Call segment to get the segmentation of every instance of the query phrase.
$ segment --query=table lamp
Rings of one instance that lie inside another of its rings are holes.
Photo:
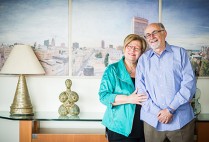
[[[13,48],[0,73],[3,74],[10,74],[19,75],[19,78],[15,94],[12,105],[10,107],[10,114],[13,115],[34,115],[33,111],[33,107],[30,98],[26,82],[25,75],[45,74],[44,70],[31,47],[32,46],[24,45],[15,45]]]

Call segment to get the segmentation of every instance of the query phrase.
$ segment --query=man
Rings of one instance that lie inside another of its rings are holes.
[[[194,126],[194,115],[193,110],[190,103],[196,90],[196,81],[194,73],[186,51],[185,49],[176,46],[170,45],[165,41],[167,33],[162,23],[152,23],[146,27],[145,32],[145,37],[151,49],[142,55],[139,60],[137,65],[136,80],[136,88],[138,88],[138,94],[145,94],[148,96],[148,100],[142,103],[141,118],[144,122],[145,142],[162,142],[166,139],[169,139],[170,142],[193,142]]]

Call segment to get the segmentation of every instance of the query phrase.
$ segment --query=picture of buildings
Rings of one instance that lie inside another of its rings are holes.
[[[106,67],[110,64],[119,61],[123,55],[123,40],[127,35],[132,33],[137,34],[143,36],[143,32],[145,28],[149,23],[154,22],[158,22],[158,1],[150,0],[152,1],[141,0],[137,1],[133,0],[128,1],[124,0],[115,0],[114,2],[110,0],[100,0],[96,1],[86,0],[78,0],[80,1],[73,0],[72,3],[72,76],[97,76],[101,77]],[[82,14],[85,13],[85,16]]]
[[[1,0],[0,14],[0,22],[1,20],[0,29],[0,71],[10,53],[14,45],[19,44],[26,44],[31,46],[43,67],[45,69],[46,75],[51,76],[64,76],[69,75],[69,60],[68,31],[69,27],[68,26],[68,13],[69,9],[68,4],[68,0],[57,1],[55,0],[47,0],[43,1],[39,0],[34,1],[20,0],[12,2],[5,0]]]

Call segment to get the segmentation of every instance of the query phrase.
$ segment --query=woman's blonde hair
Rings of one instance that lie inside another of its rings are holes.
[[[142,47],[141,46],[142,50],[141,48],[142,53],[145,52],[146,48],[147,48],[147,44],[145,39],[142,37],[136,34],[129,34],[124,40],[124,44],[123,51],[129,43],[135,40],[137,40],[141,43]]]

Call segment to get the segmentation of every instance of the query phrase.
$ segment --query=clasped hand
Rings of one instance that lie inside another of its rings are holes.
[[[172,121],[172,119],[173,115],[166,109],[164,109],[160,111],[159,110],[158,117],[159,122],[166,124]]]

